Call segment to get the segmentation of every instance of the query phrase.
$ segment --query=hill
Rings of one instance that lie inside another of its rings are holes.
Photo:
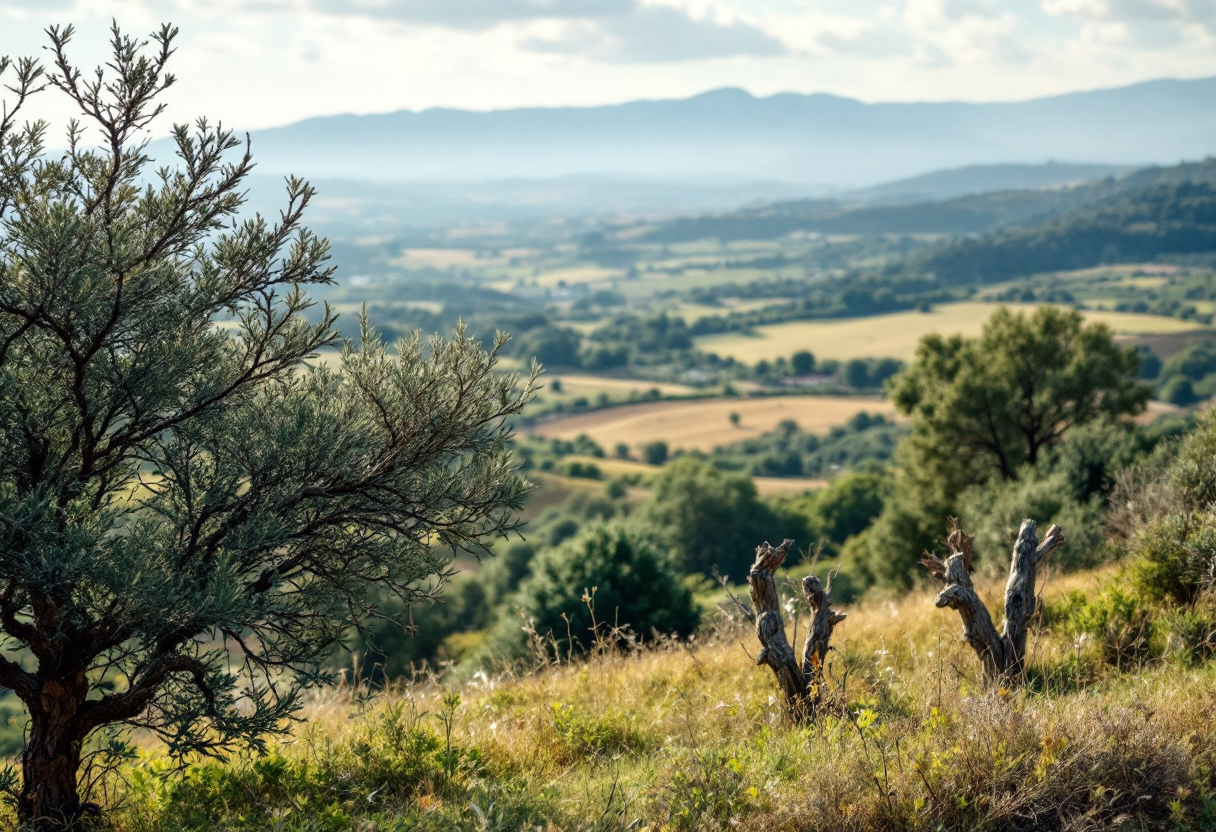
[[[772,677],[744,651],[756,651],[755,634],[742,622],[724,622],[703,638],[619,653],[609,650],[585,659],[548,655],[528,674],[481,676],[453,689],[426,680],[372,696],[357,686],[318,696],[307,711],[307,726],[260,758],[198,763],[182,778],[161,778],[135,770],[125,780],[114,828],[134,832],[227,829],[353,830],[638,829],[682,831],[732,829],[934,830],[1211,829],[1210,762],[1216,753],[1211,664],[1193,668],[1174,660],[1115,671],[1092,641],[1076,641],[1059,618],[1110,572],[1054,578],[1043,597],[1055,624],[1035,632],[1035,662],[1046,671],[1031,691],[981,693],[974,684],[977,665],[951,610],[934,610],[931,591],[854,606],[835,633],[830,704],[808,725],[794,728],[785,720]],[[980,587],[985,597],[998,597],[999,583]],[[161,766],[154,747],[143,758]]]
[[[856,235],[903,234],[976,234],[1057,214],[1097,199],[1113,186],[1113,179],[1080,187],[1006,191],[963,196],[948,200],[885,205],[852,205],[833,200],[800,200],[738,210],[723,214],[680,217],[660,224],[644,236],[647,241],[667,243],[683,242],[715,238],[721,240],[772,240],[797,232]]]
[[[1124,166],[1049,162],[1045,164],[1018,164],[972,165],[936,171],[859,190],[846,195],[847,200],[871,204],[904,204],[948,200],[971,195],[987,193],[1069,187],[1095,180],[1118,176],[1130,172],[1131,168]]]
[[[904,270],[931,273],[948,284],[1000,281],[1042,272],[1087,268],[1098,264],[1146,262],[1168,255],[1209,255],[1216,250],[1216,160],[1207,162],[1138,172],[1112,187],[1096,188],[1095,192],[1107,191],[1101,198],[1037,223],[1004,230],[979,238],[953,241],[911,257]]]
[[[293,172],[313,179],[345,179],[380,182],[465,182],[511,179],[549,179],[583,173],[705,185],[762,180],[851,189],[957,166],[1074,160],[1111,165],[1171,164],[1186,158],[1200,158],[1216,149],[1216,80],[1164,80],[1014,103],[869,103],[827,95],[780,94],[760,99],[738,89],[721,89],[683,100],[637,101],[613,106],[472,112],[447,109],[365,115],[335,115],[253,133],[261,174]]]
[[[940,200],[901,203],[897,195],[913,193],[899,182],[863,193],[890,200],[889,204],[857,203],[823,199],[786,201],[719,214],[680,217],[652,226],[643,239],[666,244],[698,240],[773,240],[797,232],[844,235],[979,235],[1011,229],[1003,236],[953,244],[932,250],[915,263],[916,270],[936,272],[951,283],[999,280],[1026,273],[1019,252],[1042,235],[1103,237],[1097,249],[1074,246],[1063,240],[1048,245],[1061,254],[1048,261],[1060,264],[1035,268],[1031,271],[1087,267],[1099,263],[1151,258],[1158,253],[1203,251],[1207,237],[1188,238],[1182,226],[1206,223],[1200,190],[1216,183],[1216,160],[1152,168],[1055,187],[976,193]],[[930,190],[962,189],[970,181],[978,191],[987,183],[1016,178],[1000,166],[943,171],[908,182],[925,182]],[[1029,179],[1058,167],[1070,172],[1101,171],[1093,166],[1038,166],[1020,171]],[[1117,228],[1134,228],[1133,238],[1119,243],[1108,237]],[[1152,241],[1143,222],[1167,223],[1154,229]],[[1102,248],[1115,246],[1104,262]],[[992,248],[994,253],[986,259],[978,253]]]

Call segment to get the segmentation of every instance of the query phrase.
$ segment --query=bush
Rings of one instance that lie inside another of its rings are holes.
[[[806,350],[802,350],[794,353],[791,359],[791,365],[793,370],[796,375],[803,376],[813,373],[815,369],[815,359],[812,353]],[[763,372],[757,366],[757,372],[761,374],[767,371],[767,364]]]
[[[884,475],[869,473],[855,473],[836,477],[824,488],[792,500],[781,507],[804,522],[812,539],[823,539],[835,549],[844,544],[847,539],[865,530],[881,512],[890,491],[890,478]]]
[[[610,709],[602,715],[592,715],[572,705],[554,702],[551,706],[553,725],[558,741],[562,762],[572,763],[591,758],[643,751],[654,743],[638,728],[636,716]]]
[[[1156,622],[1165,639],[1168,650],[1182,660],[1186,664],[1191,665],[1206,661],[1216,654],[1216,610],[1209,606],[1192,609],[1177,609],[1166,612]]]
[[[1193,381],[1184,377],[1174,376],[1163,384],[1159,391],[1159,397],[1169,403],[1183,407],[1194,404],[1200,400],[1194,389]]]
[[[618,522],[592,524],[561,546],[542,551],[533,562],[531,575],[523,581],[517,595],[507,601],[508,608],[519,609],[532,620],[538,634],[551,634],[565,649],[570,647],[567,637],[575,639],[575,647],[588,648],[599,638],[605,638],[613,626],[627,627],[640,638],[647,638],[654,632],[686,636],[695,631],[701,615],[690,593],[667,558],[647,536]],[[513,618],[502,626],[518,633],[518,621]],[[523,641],[522,634],[514,637],[514,652],[518,655]],[[595,625],[589,605],[594,607]]]
[[[1104,560],[1106,550],[1101,497],[1096,495],[1079,503],[1066,471],[1038,477],[1029,469],[1022,480],[1007,481],[993,480],[986,485],[965,491],[959,501],[959,517],[974,539],[978,567],[996,574],[1008,567],[1011,550],[1022,521],[1027,518],[1035,519],[1041,534],[1053,523],[1065,529],[1065,543],[1051,557],[1051,564],[1070,570],[1092,566]]]
[[[1216,562],[1216,529],[1210,516],[1178,514],[1153,521],[1142,528],[1132,546],[1136,556],[1129,569],[1131,582],[1148,600],[1184,606],[1191,606],[1203,591],[1211,585],[1213,567]]]
[[[1178,450],[1176,460],[1170,469],[1169,476],[1171,485],[1178,490],[1185,508],[1195,511],[1207,510],[1216,505],[1216,416],[1210,411],[1201,418],[1194,430],[1187,435]]]
[[[1095,637],[1104,661],[1117,668],[1138,665],[1150,655],[1150,637],[1152,633],[1152,612],[1137,596],[1126,593],[1116,588],[1108,591],[1094,601],[1088,603],[1074,613],[1071,624],[1074,631]]]
[[[677,566],[685,572],[709,573],[715,565],[725,574],[739,576],[745,575],[754,557],[755,547],[765,540],[778,541],[799,531],[782,522],[775,512],[759,499],[753,481],[747,475],[722,471],[704,459],[687,456],[676,460],[655,477],[651,494],[639,511],[640,522],[655,530],[656,538],[670,551]]]
[[[668,460],[669,450],[667,443],[663,441],[657,441],[644,444],[641,448],[642,457],[644,462],[650,465],[661,466]]]
[[[352,830],[357,815],[379,809],[390,817],[409,809],[418,795],[430,793],[461,795],[472,777],[483,770],[478,749],[447,745],[444,737],[422,724],[422,715],[399,703],[380,707],[335,742],[327,738],[322,748],[312,747],[311,754],[276,752],[241,763],[208,762],[192,766],[181,779],[169,780],[136,769],[130,796],[172,821],[171,828],[182,830],[210,830],[220,828],[241,832],[276,828],[274,817],[310,818],[309,830]],[[294,824],[287,828],[306,828]]]

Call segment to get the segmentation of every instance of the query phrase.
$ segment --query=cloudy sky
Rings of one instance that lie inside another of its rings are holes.
[[[1216,75],[1216,0],[0,0],[0,55],[40,54],[47,24],[73,22],[78,30],[74,52],[82,64],[98,62],[111,16],[126,30],[142,34],[169,20],[182,29],[173,68],[180,80],[170,97],[172,117],[180,121],[203,113],[243,129],[280,124],[315,115],[378,112],[439,106],[477,109],[612,103],[642,98],[682,97],[722,86],[742,87],[760,96],[782,91],[827,92],[869,100],[1013,100],[1165,77],[1196,78]],[[65,115],[47,93],[39,110],[52,117]]]

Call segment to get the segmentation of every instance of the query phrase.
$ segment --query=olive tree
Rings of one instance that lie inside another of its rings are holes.
[[[21,821],[35,829],[66,827],[92,808],[83,802],[77,778],[91,738],[108,726],[138,726],[157,734],[174,755],[213,754],[253,746],[289,725],[303,686],[323,680],[319,661],[348,628],[380,613],[372,600],[390,592],[407,603],[439,590],[455,551],[510,530],[529,487],[512,463],[504,419],[523,407],[534,385],[494,370],[502,335],[488,353],[459,329],[451,340],[412,337],[388,348],[365,321],[359,342],[340,342],[330,309],[313,307],[303,290],[331,280],[326,244],[299,225],[313,190],[297,178],[287,180],[287,206],[276,220],[240,217],[243,181],[252,166],[249,143],[205,122],[173,128],[176,162],[152,171],[145,135],[173,78],[165,70],[176,31],[166,26],[144,43],[113,30],[111,62],[95,74],[83,74],[68,60],[72,28],[49,28],[51,69],[28,59],[2,62],[9,94],[0,126],[0,684],[17,695],[30,711],[17,800]],[[43,122],[19,126],[15,116],[28,98],[46,87],[65,93],[84,116],[69,126],[66,151],[49,152]],[[320,348],[341,348],[334,369],[308,362]]]

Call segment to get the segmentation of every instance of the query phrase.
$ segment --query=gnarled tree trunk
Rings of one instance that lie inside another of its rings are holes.
[[[927,552],[921,563],[947,586],[936,597],[937,608],[949,607],[958,611],[962,620],[964,637],[977,653],[983,669],[983,679],[986,684],[1019,684],[1022,680],[1028,627],[1036,608],[1035,591],[1037,564],[1064,542],[1063,531],[1057,526],[1052,525],[1041,543],[1036,536],[1036,524],[1029,519],[1023,521],[1013,549],[1005,596],[1004,621],[998,634],[987,608],[974,589],[970,575],[973,555],[972,538],[966,534],[957,520],[951,518],[947,544],[951,553],[944,561]]]
[[[79,707],[87,690],[83,678],[75,682],[50,678],[43,680],[37,695],[29,704],[30,727],[22,757],[23,786],[18,801],[18,814],[24,828],[36,830],[54,830],[70,828],[79,820],[86,808],[80,801],[78,782],[85,732],[78,719]]]
[[[756,559],[748,575],[748,580],[754,612],[757,636],[763,646],[756,659],[757,664],[770,666],[784,695],[789,714],[796,722],[812,715],[822,697],[823,689],[823,666],[834,627],[847,616],[832,609],[830,593],[814,575],[807,576],[803,581],[804,595],[813,612],[812,622],[804,644],[800,665],[787,638],[774,572],[781,566],[793,541],[787,539],[778,547],[773,547],[767,542],[756,548]]]

